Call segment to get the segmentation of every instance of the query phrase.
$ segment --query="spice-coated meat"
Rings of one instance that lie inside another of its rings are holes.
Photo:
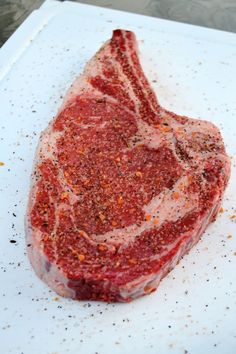
[[[27,212],[27,240],[30,260],[38,276],[59,294],[76,299],[115,301],[128,301],[155,290],[161,280],[177,263],[182,256],[197,242],[209,223],[215,219],[221,204],[223,194],[230,175],[230,163],[219,130],[210,122],[180,116],[161,108],[140,66],[135,36],[131,31],[115,30],[112,37],[88,63],[83,74],[76,80],[67,94],[59,112],[41,136],[37,151]]]

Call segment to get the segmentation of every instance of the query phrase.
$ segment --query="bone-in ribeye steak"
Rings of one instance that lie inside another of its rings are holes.
[[[115,30],[112,37],[88,63],[83,74],[76,80],[67,94],[62,107],[57,115],[42,134],[37,151],[27,212],[27,240],[30,260],[38,276],[59,294],[76,299],[115,301],[128,301],[155,290],[161,280],[177,263],[199,239],[209,223],[213,221],[217,215],[230,174],[230,163],[219,130],[210,122],[180,116],[165,110],[161,107],[140,66],[135,36],[131,31]]]

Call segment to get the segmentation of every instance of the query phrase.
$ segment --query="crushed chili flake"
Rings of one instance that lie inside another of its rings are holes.
[[[104,245],[100,244],[99,246],[98,244],[98,249],[101,251],[106,251],[107,249],[108,248]]]
[[[193,176],[190,175],[186,178],[188,178],[188,182],[191,183],[193,180]]]
[[[78,232],[81,236],[86,237],[87,237],[87,236],[86,232],[82,230],[78,230]]]
[[[184,208],[188,209],[192,206],[191,205],[188,201],[186,204],[185,202]]]
[[[146,215],[145,217],[146,221],[150,221],[151,219],[151,215]]]
[[[99,215],[100,220],[103,221],[105,220],[105,215],[100,212]]]
[[[154,291],[155,289],[152,287],[147,285],[147,286],[144,287],[144,291],[147,295],[148,294]]]
[[[90,181],[89,179],[86,179],[83,184],[85,185],[83,186],[85,186],[89,185]]]
[[[78,258],[81,262],[84,261],[85,257],[85,255],[81,254],[80,255],[79,253]]]
[[[79,193],[81,189],[77,186],[79,185],[74,184],[73,187],[73,188],[75,191],[75,192]]]
[[[107,189],[111,186],[107,183],[105,183],[101,182],[101,187],[105,189]]]
[[[137,264],[137,260],[133,258],[131,258],[130,260],[129,258],[129,263],[132,264]]]
[[[224,208],[222,206],[219,210],[219,213],[223,213],[224,212]]]
[[[192,134],[192,137],[194,137],[198,135],[198,132],[192,132],[191,136]]]
[[[119,196],[117,201],[118,205],[124,204],[123,203],[123,197],[121,196]]]
[[[173,192],[172,195],[173,199],[178,200],[180,197],[180,193],[178,192]]]
[[[49,240],[49,235],[47,234],[46,233],[43,237],[43,242],[45,242]]]
[[[61,199],[62,200],[67,199],[69,195],[68,192],[62,192],[60,197]]]
[[[165,133],[170,131],[171,129],[169,126],[163,125],[158,124],[158,125],[155,126],[162,132]]]
[[[154,219],[153,224],[156,225],[159,223],[159,219]]]
[[[182,127],[178,127],[176,131],[176,132],[180,134],[184,132],[184,128]]]
[[[137,177],[142,177],[142,173],[140,171],[136,171],[135,174]]]
[[[114,220],[111,221],[112,225],[113,226],[117,226],[117,222]]]

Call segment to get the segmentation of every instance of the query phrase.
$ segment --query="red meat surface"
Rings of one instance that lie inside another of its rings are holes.
[[[31,263],[38,276],[60,295],[80,300],[122,301],[126,302],[155,290],[160,281],[197,242],[208,225],[217,215],[230,174],[230,164],[219,130],[210,122],[177,115],[161,107],[141,68],[134,33],[123,30],[115,30],[112,37],[88,63],[82,75],[76,79],[66,96],[60,111],[41,135],[36,154],[27,213],[27,235],[28,251]]]

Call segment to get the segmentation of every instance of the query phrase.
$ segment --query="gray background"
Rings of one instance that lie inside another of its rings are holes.
[[[227,31],[236,32],[236,0],[80,0],[79,2],[128,11],[157,17],[199,25],[223,30]],[[0,0],[0,47],[29,14],[33,10],[39,7],[44,2],[41,0]]]

